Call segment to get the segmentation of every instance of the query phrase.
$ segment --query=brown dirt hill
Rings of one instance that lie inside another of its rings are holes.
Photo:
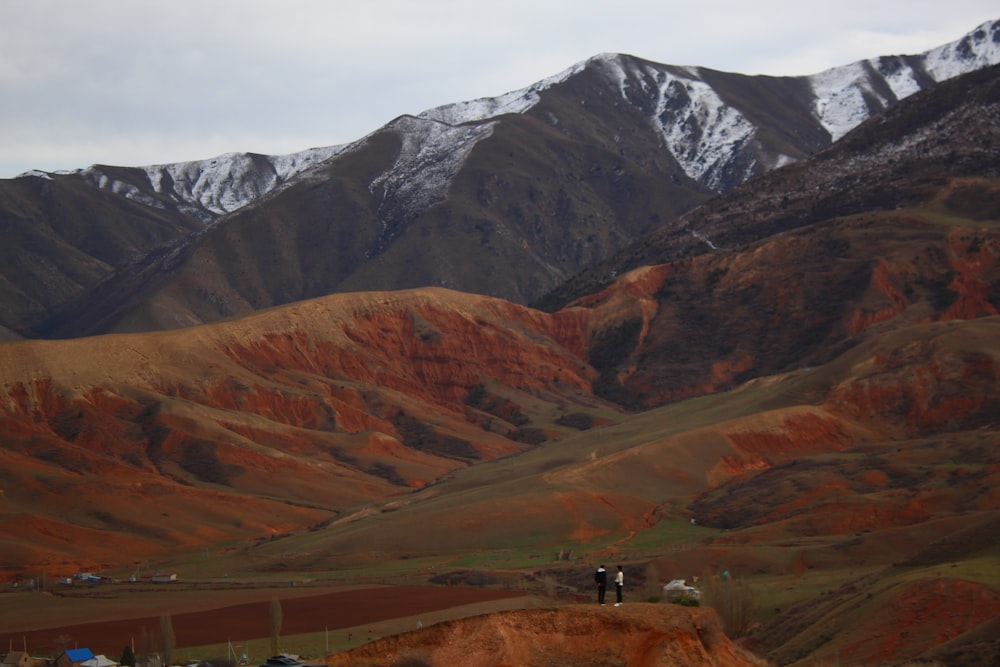
[[[727,389],[756,377],[824,364],[868,336],[921,323],[997,315],[1000,296],[1000,234],[993,223],[957,219],[950,210],[930,206],[908,212],[873,213],[834,219],[776,236],[735,251],[718,252],[641,268],[625,274],[605,289],[573,301],[570,307],[594,310],[592,339],[587,358],[602,374],[595,386],[598,393],[614,400],[644,408]],[[943,199],[973,185],[968,180],[941,186]],[[996,198],[1000,193],[1000,180],[976,180]]]
[[[580,360],[586,334],[581,317],[572,313],[552,316],[497,300],[436,290],[335,296],[212,326],[163,333],[0,345],[0,414],[4,569],[48,562],[51,567],[101,566],[147,558],[155,552],[220,542],[230,537],[264,537],[330,520],[347,508],[407,493],[459,468],[523,451],[537,443],[523,434],[539,404],[593,408],[604,404],[589,394],[590,369]],[[553,433],[533,434],[543,440]]]
[[[976,582],[944,575],[901,580],[870,577],[853,582],[819,600],[798,607],[775,621],[752,644],[755,649],[780,665],[806,666],[839,659],[842,664],[898,664],[902,661],[931,659],[935,655],[966,652],[966,658],[948,664],[993,664],[997,656],[995,636],[990,633],[1000,612],[1000,591]],[[779,635],[784,635],[777,647],[773,643]]]
[[[889,562],[938,537],[932,522],[947,516],[998,510],[995,420],[1000,364],[995,347],[1000,317],[963,322],[936,323],[881,335],[823,367],[761,379],[730,393],[677,404],[631,416],[612,425],[573,435],[511,458],[474,466],[443,485],[413,494],[391,512],[362,518],[348,526],[332,525],[316,535],[311,551],[327,554],[372,551],[381,555],[501,549],[530,540],[553,550],[578,542],[600,543],[622,538],[691,511],[700,525],[732,531],[714,539],[717,544],[796,543],[806,538],[845,536],[927,525],[925,532],[913,531],[894,555],[876,549]],[[892,396],[916,389],[912,377],[936,378],[932,390],[908,403],[918,414],[929,404],[948,404],[968,395],[980,397],[969,412],[955,410],[937,429],[909,430],[895,403],[862,403],[862,412],[849,400],[854,382]],[[874,363],[885,351],[910,347],[912,353],[883,364]],[[333,558],[304,557],[294,565],[317,567]],[[704,565],[696,562],[682,571],[697,574]]]
[[[994,342],[1000,319],[993,317],[964,322],[948,322],[917,326],[871,338],[825,367],[783,377],[788,391],[811,395],[823,408],[824,419],[790,421],[791,411],[786,409],[784,429],[759,427],[733,436],[744,458],[721,462],[731,474],[698,498],[691,508],[702,523],[727,528],[766,526],[772,532],[779,526],[798,535],[836,535],[918,523],[943,514],[994,510],[999,506],[1000,496],[992,492],[998,472],[995,444],[996,415],[1000,414],[1000,354]],[[801,449],[814,439],[823,442],[810,458],[791,456],[781,465],[775,454],[783,447]],[[755,451],[762,451],[757,468],[744,462],[753,461]]]
[[[1000,615],[1000,593],[989,588],[966,580],[946,578],[917,581],[890,593],[886,602],[870,616],[867,623],[855,625],[843,640],[847,645],[840,653],[844,661],[872,663],[894,659],[916,658],[937,646],[964,635]],[[954,599],[962,599],[962,605],[955,605]]]
[[[374,641],[361,647],[329,657],[324,661],[331,666],[371,667],[388,665],[488,667],[540,667],[554,665],[565,667],[605,667],[616,665],[624,667],[747,666],[764,664],[752,655],[733,644],[725,635],[714,612],[709,609],[694,609],[673,605],[631,604],[621,607],[572,606],[555,609],[502,612],[461,620],[442,623],[423,629]]]
[[[549,424],[533,434],[550,440],[537,457],[523,457],[520,472],[484,473],[483,492],[455,506],[441,503],[412,530],[409,511],[395,512],[368,529],[362,521],[335,551],[347,554],[381,545],[395,553],[435,544],[468,549],[546,534],[546,541],[589,539],[647,526],[665,499],[688,498],[723,483],[695,507],[710,526],[723,514],[746,526],[768,522],[781,531],[833,534],[916,522],[956,508],[989,509],[997,498],[979,494],[979,481],[996,476],[982,441],[971,442],[968,475],[947,470],[947,453],[932,458],[939,471],[913,464],[903,476],[890,451],[906,441],[989,427],[997,411],[996,317],[904,327],[895,332],[886,324],[869,332],[872,340],[823,367],[758,380],[732,396],[719,398],[717,411],[691,421],[684,406],[618,431],[606,429],[560,448],[552,442],[570,434],[554,427],[553,416],[579,411],[615,413],[588,391],[596,372],[582,360],[614,323],[657,310],[653,290],[665,267],[654,267],[625,276],[600,304],[548,314],[492,299],[440,290],[345,295],[307,302],[216,325],[162,333],[2,345],[3,537],[9,571],[46,565],[63,569],[120,564],[233,539],[258,539],[330,523],[367,504],[407,495],[454,471],[532,450],[531,424]],[[859,481],[843,477],[854,467],[826,461],[826,482],[808,466],[776,469],[772,476],[751,476],[791,461],[866,445],[889,447]],[[810,488],[810,494],[781,497],[767,482],[799,470],[795,488]],[[733,502],[748,495],[768,509],[757,517],[744,516],[752,504]],[[526,490],[502,490],[510,476],[535,482]],[[398,526],[390,540],[381,527],[386,521]],[[584,451],[594,458],[573,463]]]

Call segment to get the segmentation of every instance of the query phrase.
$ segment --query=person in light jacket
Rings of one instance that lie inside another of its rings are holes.
[[[615,606],[621,606],[623,601],[623,584],[624,578],[622,566],[618,564],[617,568],[617,572],[615,576],[616,594],[616,601]]]

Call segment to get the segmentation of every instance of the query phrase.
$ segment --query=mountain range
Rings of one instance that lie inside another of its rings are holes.
[[[493,98],[449,105],[397,119],[356,142],[281,157],[239,154],[203,161],[139,168],[99,166],[60,175],[34,172],[0,183],[0,217],[4,222],[0,324],[13,336],[52,338],[188,326],[331,293],[436,285],[530,304],[570,278],[709,199],[751,178],[820,151],[865,119],[933,83],[1000,61],[999,24],[991,21],[954,42],[918,55],[878,57],[802,77],[747,76],[700,68],[663,65],[620,54],[599,55],[526,88]]]
[[[2,183],[5,323],[12,340],[0,346],[0,570],[17,577],[44,570],[126,568],[145,559],[165,560],[190,575],[399,567],[440,582],[470,577],[460,564],[482,553],[481,577],[537,570],[573,591],[595,558],[627,562],[630,583],[723,570],[756,584],[760,610],[745,640],[778,664],[936,659],[952,664],[988,664],[1000,651],[995,631],[1000,612],[998,457],[1000,354],[1000,22],[991,22],[956,42],[919,56],[877,58],[812,77],[755,77],[654,64],[628,56],[601,55],[525,90],[398,119],[354,144],[282,158],[243,155],[155,168],[96,167],[69,174],[32,174]]]

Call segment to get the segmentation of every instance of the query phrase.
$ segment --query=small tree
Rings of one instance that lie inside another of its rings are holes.
[[[701,592],[701,601],[703,605],[713,607],[719,615],[726,633],[731,637],[739,637],[745,635],[749,627],[754,606],[754,598],[752,590],[745,582],[737,581],[726,573],[722,576],[714,575],[704,576]]]
[[[282,617],[282,608],[279,599],[273,599],[270,608],[270,643],[271,655],[279,655],[281,651],[280,644],[280,635],[283,618]]]
[[[542,580],[542,585],[546,596],[550,598],[555,598],[558,591],[558,581],[553,575],[546,575]]]
[[[162,664],[166,667],[172,666],[172,654],[176,645],[175,635],[170,614],[163,614],[160,620],[160,632]]]
[[[149,635],[149,629],[144,625],[141,629],[139,647],[139,654],[137,662],[144,667],[148,667],[150,663],[151,643]]]
[[[53,641],[53,645],[57,653],[61,653],[70,647],[73,641],[71,636],[63,633],[57,636]]]
[[[644,576],[644,591],[646,599],[651,602],[659,602],[662,596],[662,590],[660,582],[660,572],[655,562],[651,561],[646,566]]]

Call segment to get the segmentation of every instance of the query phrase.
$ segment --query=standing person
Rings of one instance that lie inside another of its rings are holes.
[[[603,565],[599,565],[595,574],[595,581],[597,585],[598,593],[598,603],[603,606],[605,603],[605,598],[607,579],[606,571]]]
[[[622,606],[623,584],[624,578],[622,566],[618,564],[617,568],[617,572],[615,576],[616,594],[617,602],[616,600],[615,606]]]

